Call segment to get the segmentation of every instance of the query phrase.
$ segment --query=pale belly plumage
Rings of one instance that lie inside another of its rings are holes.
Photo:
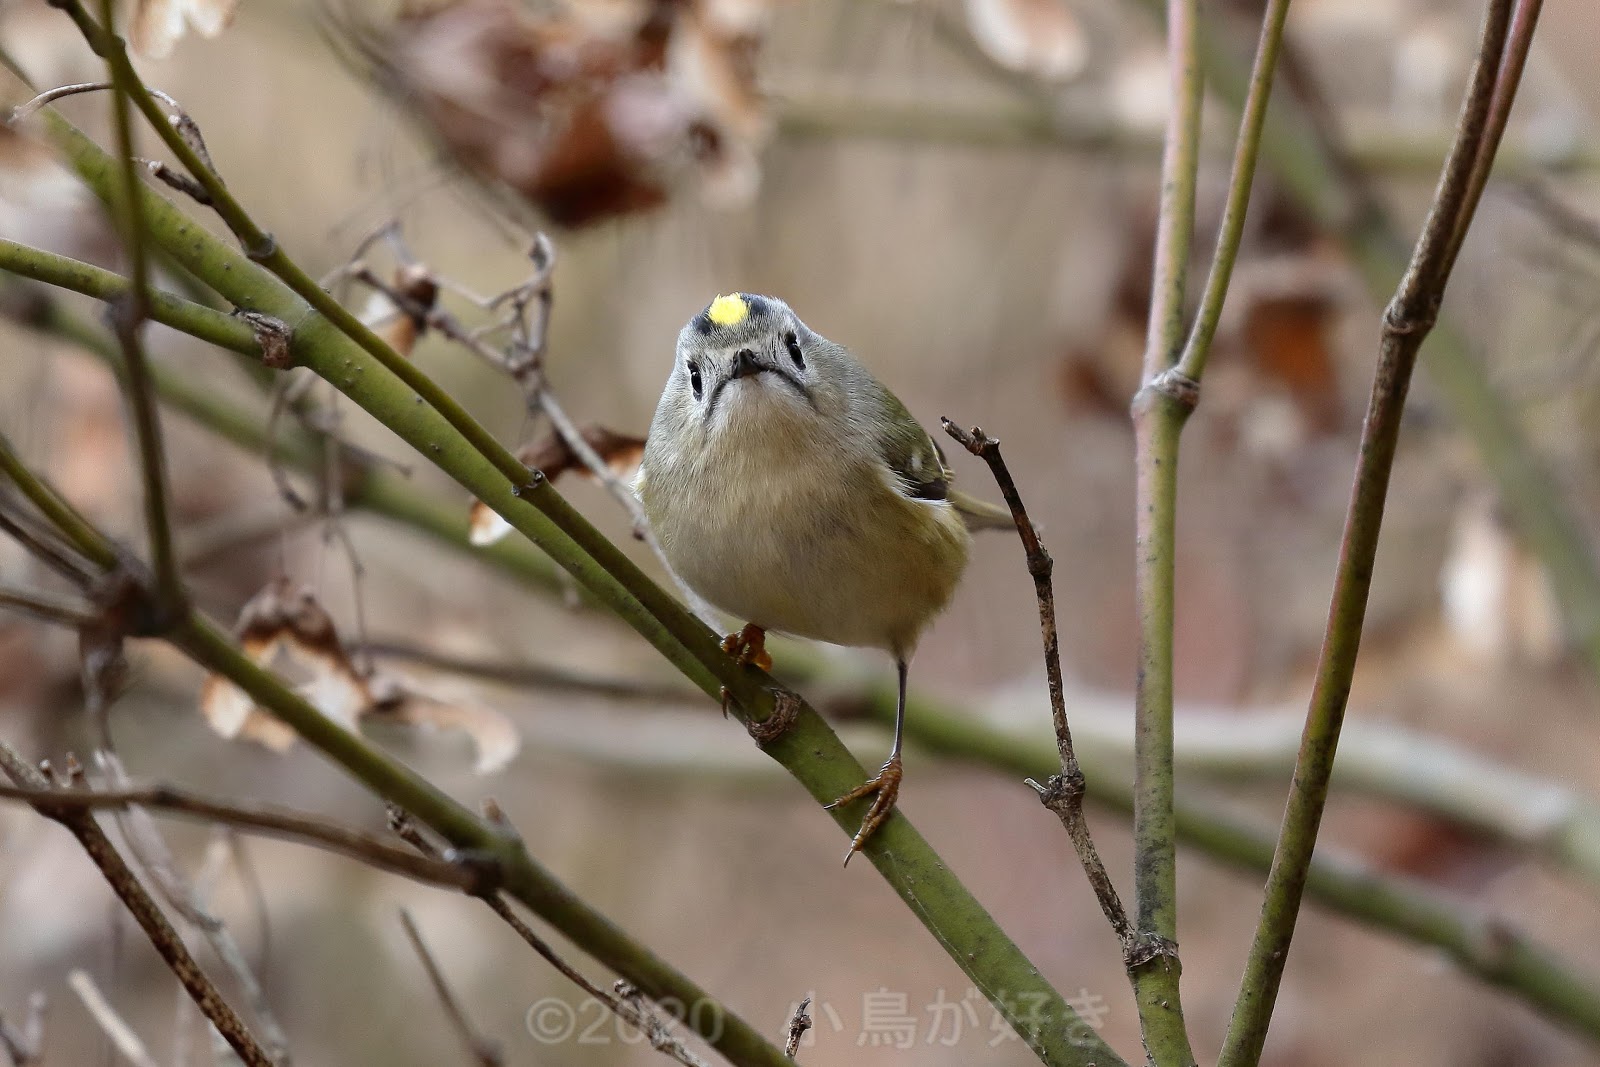
[[[949,502],[911,499],[893,490],[880,473],[866,464],[795,454],[806,447],[776,448],[768,445],[739,455],[657,456],[646,466],[639,493],[670,566],[699,595],[736,618],[771,630],[844,645],[879,647],[907,658],[926,624],[947,604],[966,562],[969,538],[961,519]]]

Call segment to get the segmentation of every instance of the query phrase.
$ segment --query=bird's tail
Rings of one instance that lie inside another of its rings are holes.
[[[960,515],[969,530],[1015,530],[1015,525],[1011,512],[1006,508],[997,506],[952,489],[949,493],[949,499]]]

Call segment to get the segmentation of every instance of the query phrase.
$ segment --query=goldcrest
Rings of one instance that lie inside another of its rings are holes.
[[[969,558],[969,525],[1010,525],[1009,514],[954,492],[942,451],[904,405],[844,348],[809,329],[783,300],[736,292],[718,297],[683,328],[677,340],[676,357],[651,425],[635,489],[667,561],[687,585],[714,606],[750,624],[724,644],[744,661],[767,665],[762,639],[768,630],[849,646],[881,647],[895,657],[900,695],[891,753],[878,775],[829,807],[872,796],[873,802],[845,857],[846,863],[890,813],[898,795],[908,665],[923,631],[949,601]]]

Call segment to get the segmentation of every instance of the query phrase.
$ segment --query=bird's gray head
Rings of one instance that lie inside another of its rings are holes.
[[[705,437],[756,423],[804,423],[833,420],[845,413],[852,357],[842,348],[810,330],[784,301],[768,296],[736,293],[718,297],[683,328],[678,338],[674,368],[663,395],[663,413],[670,411],[678,432]]]

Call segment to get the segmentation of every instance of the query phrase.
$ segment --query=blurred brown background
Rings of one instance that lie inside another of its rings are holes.
[[[935,112],[1011,101],[920,4],[784,0],[771,10],[756,64],[774,131],[756,155],[759,185],[707,203],[708,181],[685,176],[658,210],[549,231],[560,249],[548,373],[573,416],[643,434],[680,328],[717,291],[781,294],[817,330],[850,346],[931,426],[941,414],[997,432],[1055,559],[1064,653],[1080,697],[1132,708],[1132,442],[1124,409],[1136,376],[1156,168],[1147,140],[1160,121],[1156,28],[1133,5],[1079,5],[1087,64],[1065,92],[1134,143],[1091,152],[844,132],[873,99]],[[473,696],[516,722],[523,749],[506,770],[480,778],[462,737],[381,729],[373,735],[462,799],[496,798],[539,858],[580,894],[774,1036],[801,995],[818,998],[808,1064],[1024,1064],[1032,1058],[974,998],[960,1034],[929,1005],[968,999],[966,980],[865,864],[840,871],[838,831],[711,706],[637,707],[525,688],[478,687]],[[1203,403],[1184,436],[1176,664],[1180,704],[1242,710],[1303,704],[1318,644],[1375,344],[1379,303],[1266,182]],[[1539,573],[1496,515],[1492,485],[1423,373],[1402,443],[1351,716],[1423,728],[1544,778],[1592,792],[1600,758],[1594,679],[1562,647]],[[234,26],[215,40],[188,38],[145,74],[187,105],[236,194],[313,274],[336,268],[371,226],[398,217],[411,246],[438,274],[491,294],[527,276],[521,234],[537,224],[459,174],[394,102],[329,47],[347,24],[305,4],[244,0]],[[265,909],[230,875],[216,902],[258,964],[302,1064],[464,1063],[395,916],[410,906],[481,1028],[503,1041],[507,1064],[656,1063],[473,903],[293,846],[248,842]],[[1575,1064],[1600,1062],[1593,1048],[1425,952],[1311,907],[1302,919],[1267,1053],[1272,1064]],[[1498,186],[1491,188],[1446,304],[1590,527],[1599,516],[1596,260]],[[1112,938],[1055,823],[1011,777],[912,753],[901,807],[1053,983],[1101,1016],[1103,1036],[1127,1055],[1139,1048],[1137,1020]],[[68,837],[24,808],[0,807],[0,1012],[15,1018],[33,989],[50,992],[49,1063],[100,1063],[102,1041],[63,982],[74,967],[91,973],[164,1063],[172,1056],[179,991]],[[1302,0],[1289,28],[1351,131],[1416,149],[1422,165],[1381,168],[1380,186],[1408,227],[1427,198],[1481,10],[1453,0]],[[630,633],[527,591],[394,525],[352,514],[372,637],[669,682],[669,671]],[[1323,838],[1509,919],[1600,974],[1600,916],[1591,887],[1391,804],[1336,794]],[[197,672],[157,647],[139,648],[134,687],[111,715],[116,742],[133,775],[317,808],[378,829],[378,806],[304,748],[280,755],[212,735],[196,711]],[[87,512],[137,542],[138,500],[111,378],[69,347],[4,326],[0,425]],[[1033,592],[1011,539],[984,537],[956,603],[923,644],[912,678],[917,690],[1046,728]],[[1260,883],[1185,850],[1179,864],[1187,1013],[1203,1060],[1219,1045],[1258,908]],[[92,748],[70,637],[0,618],[0,735],[38,756]],[[1508,140],[1525,156],[1578,140],[1596,165],[1593,8],[1577,0],[1553,0]],[[309,584],[347,628],[355,624],[348,560],[315,524],[213,556],[190,574],[201,606],[223,621],[281,569]],[[172,415],[167,419],[182,541],[192,548],[228,517],[283,508],[261,464]],[[113,262],[97,216],[18,150],[0,181],[3,234]],[[97,68],[63,16],[34,1],[0,5],[0,42],[44,85],[94,76]],[[495,372],[431,337],[414,357],[510,444],[531,432],[520,398]],[[185,338],[154,332],[158,358],[264,413],[265,404],[232,365]],[[349,435],[410,465],[417,484],[461,495],[347,404]],[[592,484],[563,483],[576,505],[645,560],[616,504]],[[1131,885],[1127,818],[1095,810],[1097,840],[1120,884]],[[864,1017],[881,991],[917,1023],[909,1050]],[[1228,794],[1275,818],[1284,777]],[[1592,172],[1579,168],[1556,186],[1571,204],[1599,204]],[[1214,153],[1203,167],[1203,215],[1214,220],[1226,161]],[[171,822],[169,838],[198,863],[207,831]],[[104,100],[86,98],[67,112],[104,139]],[[526,1013],[539,1003],[576,1033],[531,1034]],[[887,738],[851,725],[863,761],[880,760]],[[955,456],[959,478],[992,497],[982,466]],[[836,650],[840,663],[887,674],[881,656]],[[0,575],[27,577],[29,564],[5,542]],[[376,4],[354,20],[382,28],[389,14]],[[1215,145],[1233,123],[1218,109]]]

